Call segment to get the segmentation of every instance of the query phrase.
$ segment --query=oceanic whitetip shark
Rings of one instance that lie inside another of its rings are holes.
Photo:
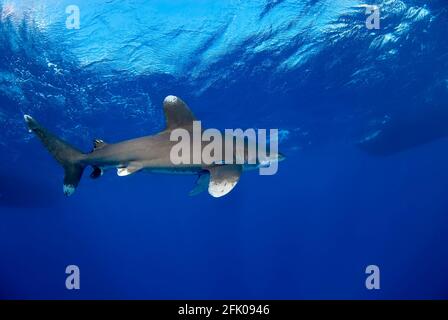
[[[233,149],[235,154],[243,154],[245,163],[241,164],[229,164],[225,163],[207,164],[202,162],[195,164],[173,164],[170,157],[170,152],[176,142],[170,140],[171,132],[175,129],[181,128],[191,131],[196,118],[185,103],[179,98],[175,96],[167,96],[163,103],[166,125],[166,129],[155,135],[142,137],[117,143],[107,143],[99,139],[95,139],[93,150],[89,153],[84,153],[50,132],[41,125],[29,115],[23,115],[29,130],[35,134],[51,154],[62,166],[65,172],[63,184],[63,191],[66,196],[72,195],[78,185],[84,170],[87,166],[91,166],[93,170],[90,177],[94,179],[99,178],[107,168],[116,168],[118,176],[126,176],[141,171],[156,172],[174,174],[193,174],[198,176],[195,188],[189,194],[194,195],[206,190],[214,197],[222,197],[231,191],[237,183],[243,170],[255,169],[270,163],[280,161],[284,158],[281,154],[271,152],[261,160],[257,155],[256,161],[250,161],[245,142],[242,150],[238,150],[236,145]],[[195,148],[189,148],[194,159]]]

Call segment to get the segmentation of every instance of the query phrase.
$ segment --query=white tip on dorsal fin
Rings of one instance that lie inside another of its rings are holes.
[[[142,169],[143,166],[141,164],[137,163],[132,163],[127,166],[122,168],[117,168],[117,175],[123,177],[121,176],[126,176],[134,173]]]
[[[176,96],[172,95],[168,95],[166,98],[165,96],[164,103],[176,103],[178,98]]]
[[[210,173],[210,180],[208,190],[209,194],[215,197],[221,197],[229,193],[235,186],[239,180],[242,172],[242,165],[219,165],[208,169]]]
[[[171,130],[182,127],[190,127],[196,119],[195,117],[184,101],[178,97],[172,95],[168,95],[164,100],[163,104],[166,121],[166,129]]]

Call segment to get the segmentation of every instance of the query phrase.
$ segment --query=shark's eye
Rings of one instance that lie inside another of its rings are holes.
[[[260,165],[258,166],[263,167],[265,168],[270,166],[271,162],[270,160],[262,160],[264,161],[260,161]]]

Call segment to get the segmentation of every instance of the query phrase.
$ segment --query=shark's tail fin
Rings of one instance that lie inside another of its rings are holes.
[[[81,163],[85,156],[82,152],[56,136],[43,127],[29,115],[24,115],[24,118],[28,126],[29,132],[34,132],[54,158],[62,165],[65,171],[63,190],[65,195],[69,196],[73,194],[80,181],[85,165]]]

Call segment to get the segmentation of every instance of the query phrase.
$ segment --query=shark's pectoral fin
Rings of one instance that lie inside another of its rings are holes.
[[[139,163],[131,163],[126,166],[127,167],[117,168],[117,175],[120,176],[126,176],[134,173],[142,169],[144,167]]]
[[[198,194],[203,192],[206,191],[209,185],[210,179],[210,173],[207,171],[201,172],[196,182],[196,185],[193,190],[190,191],[189,195],[192,196],[198,195]]]
[[[208,188],[208,193],[214,197],[221,197],[225,195],[231,191],[235,186],[239,180],[242,172],[242,165],[219,165],[208,169],[210,173],[210,180]]]

